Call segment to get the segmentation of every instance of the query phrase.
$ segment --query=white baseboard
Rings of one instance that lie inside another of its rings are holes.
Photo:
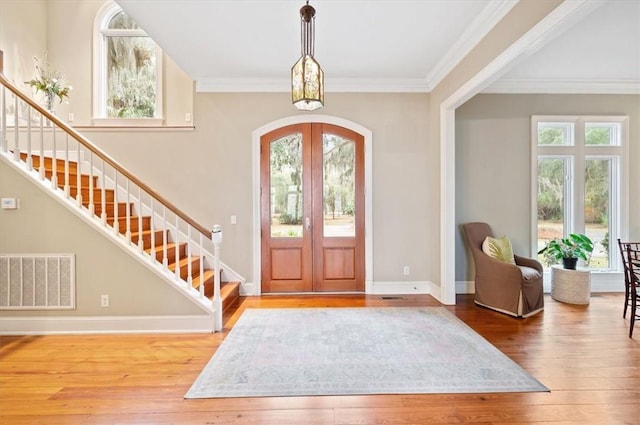
[[[242,296],[253,296],[260,295],[258,294],[256,284],[252,282],[243,282],[245,283],[241,283],[239,290],[239,295]]]
[[[120,334],[143,333],[213,333],[213,322],[210,316],[179,315],[181,316],[106,316],[84,317],[59,316],[53,317],[22,317],[0,316],[0,335],[37,335],[60,334]]]
[[[475,293],[475,282],[473,281],[456,281],[455,286],[456,290],[456,294],[471,294]]]
[[[430,294],[439,293],[439,288],[433,289],[434,285],[430,282],[426,281],[398,282],[374,282],[366,281],[366,294],[376,295],[389,294]],[[240,290],[240,296],[258,296],[260,294],[255,283],[247,282],[241,285]]]

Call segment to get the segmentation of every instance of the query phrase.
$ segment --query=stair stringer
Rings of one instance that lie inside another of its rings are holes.
[[[25,161],[14,161],[12,153],[0,152],[0,157],[3,162],[23,176],[82,220],[139,262],[175,290],[211,317],[211,331],[214,332],[216,311],[212,301],[201,296],[197,290],[189,286],[184,280],[177,278],[174,273],[166,269],[152,257],[145,255],[139,251],[137,246],[130,243],[124,235],[114,232],[113,227],[102,223],[100,217],[91,214],[87,208],[78,205],[75,199],[66,195],[61,188],[52,188],[51,181],[40,176],[37,170],[28,170]]]
[[[162,228],[158,224],[162,222],[163,218],[157,211],[153,211],[149,205],[143,202],[141,203],[139,198],[130,194],[127,202],[133,204],[134,208],[141,211],[141,215],[150,215],[156,228]],[[243,276],[230,267],[222,261],[220,261],[220,267],[222,271],[221,281],[226,282],[239,282],[242,288],[245,286],[246,280]],[[181,230],[178,231],[173,223],[167,223],[168,230],[178,236],[179,241],[187,241],[192,253],[197,254],[201,252],[197,249],[199,245],[194,239]],[[121,199],[125,197],[127,193],[125,188],[118,184],[117,189],[114,181],[109,176],[105,176],[104,180],[100,182],[105,188],[117,190],[118,196]],[[214,253],[202,247],[202,253],[205,260],[205,264],[209,269],[214,269],[215,258]],[[82,170],[88,173],[89,165],[81,159],[80,164]],[[100,171],[95,166],[93,169],[93,175],[100,175]],[[131,245],[135,247],[135,241],[131,241]],[[100,221],[100,218],[96,216],[96,220]]]

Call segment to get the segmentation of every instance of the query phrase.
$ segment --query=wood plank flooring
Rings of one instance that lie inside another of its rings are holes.
[[[42,336],[0,337],[0,424],[101,424],[311,424],[510,424],[640,424],[640,331],[634,339],[628,339],[628,320],[622,318],[623,294],[594,294],[588,307],[559,303],[545,296],[545,312],[529,319],[519,320],[475,306],[470,295],[458,295],[458,304],[447,308],[552,390],[538,393],[346,396],[184,400],[184,395],[244,309],[282,307],[415,306],[440,305],[431,296],[405,296],[399,300],[383,300],[376,296],[271,296],[244,298],[226,322],[225,332],[216,334]]]

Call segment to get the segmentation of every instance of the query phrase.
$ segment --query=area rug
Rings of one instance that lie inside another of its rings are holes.
[[[443,307],[391,308],[314,308],[292,309],[247,309],[240,318],[187,393],[184,398],[204,398],[333,395],[458,393],[516,392],[549,391],[546,387]]]

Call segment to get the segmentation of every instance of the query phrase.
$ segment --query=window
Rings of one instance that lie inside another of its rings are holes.
[[[589,267],[605,271],[618,269],[617,240],[627,219],[624,213],[627,196],[621,196],[627,189],[623,177],[626,172],[624,164],[628,117],[571,117],[533,116],[532,121],[533,157],[532,176],[535,209],[534,226],[537,253],[550,238],[566,236],[570,233],[584,233],[595,243]]]
[[[116,4],[109,2],[97,14],[94,26],[94,119],[116,122],[120,119],[126,119],[128,124],[133,119],[142,119],[153,124],[161,124],[162,108],[162,77],[161,68],[162,52],[145,32]]]

